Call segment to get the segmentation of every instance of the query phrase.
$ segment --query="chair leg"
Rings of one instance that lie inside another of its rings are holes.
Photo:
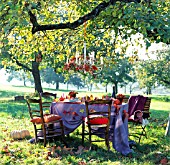
[[[82,145],[84,145],[84,138],[85,134],[84,136],[85,130],[85,124],[83,120],[82,127]]]
[[[44,147],[46,147],[46,139],[47,141],[46,136],[46,131],[45,124],[42,125],[44,140]]]
[[[92,131],[90,127],[89,128],[89,136],[90,148],[91,150],[92,144],[92,136],[91,131]]]
[[[109,138],[108,134],[106,135],[105,136],[105,143],[107,147],[108,151],[110,151]]]
[[[62,120],[60,121],[61,133],[61,139],[63,143],[64,143],[67,148],[68,146],[68,145],[65,139],[64,128],[64,126]],[[69,136],[68,134],[67,136]]]
[[[35,145],[37,143],[38,139],[37,134],[37,130],[36,125],[34,125],[34,129],[35,139]]]
[[[147,126],[142,127],[144,126],[141,126],[142,131],[139,138],[139,144],[142,137],[142,136],[146,136],[144,137],[147,138],[147,134],[145,129],[146,127]]]

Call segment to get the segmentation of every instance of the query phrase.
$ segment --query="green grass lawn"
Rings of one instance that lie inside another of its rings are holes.
[[[133,148],[133,154],[126,157],[117,152],[113,148],[108,153],[104,143],[94,144],[94,149],[90,151],[87,150],[83,152],[78,153],[78,148],[81,144],[81,138],[78,134],[81,130],[80,128],[76,130],[69,136],[71,137],[66,137],[67,142],[72,150],[65,149],[63,144],[58,141],[52,141],[48,143],[46,148],[43,147],[43,143],[39,143],[35,145],[28,142],[29,139],[34,136],[33,128],[32,123],[30,123],[29,115],[25,101],[14,101],[13,97],[17,95],[27,95],[34,91],[34,88],[13,87],[9,87],[7,91],[0,87],[0,141],[1,139],[0,148],[0,164],[5,165],[17,165],[32,164],[43,165],[66,164],[76,165],[97,164],[108,165],[112,164],[114,165],[123,164],[150,165],[161,164],[161,161],[170,159],[170,138],[165,136],[165,131],[169,113],[170,109],[170,103],[157,100],[158,99],[152,99],[150,111],[151,111],[150,123],[147,127],[148,138],[143,138],[140,144]],[[10,132],[14,130],[21,130],[23,129],[28,129],[31,136],[26,139],[18,140],[13,140],[10,136]],[[58,91],[58,96],[64,92],[62,91]],[[49,155],[49,151],[53,151],[51,155]],[[137,140],[134,137],[133,140]]]

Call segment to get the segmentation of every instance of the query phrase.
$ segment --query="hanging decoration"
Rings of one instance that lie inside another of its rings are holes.
[[[84,36],[83,47],[84,47],[83,51],[83,55],[80,55],[79,51],[76,48],[76,52],[75,56],[72,56],[69,60],[67,57],[67,60],[64,66],[64,70],[71,71],[71,70],[74,71],[79,72],[83,74],[90,73],[91,75],[95,75],[100,69],[99,67],[95,65],[96,60],[95,57],[95,52],[93,51],[87,55],[86,40],[86,20],[84,23]],[[103,58],[99,60],[101,60],[101,65],[103,65]]]

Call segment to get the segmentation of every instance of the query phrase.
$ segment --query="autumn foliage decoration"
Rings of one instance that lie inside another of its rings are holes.
[[[123,94],[118,94],[116,98],[117,99],[121,102],[119,103],[122,104],[123,100],[125,97]]]
[[[123,94],[118,94],[116,98],[116,99],[113,100],[113,104],[115,108],[116,113],[118,113],[120,109],[120,106],[118,106],[122,104],[123,100],[125,97]]]

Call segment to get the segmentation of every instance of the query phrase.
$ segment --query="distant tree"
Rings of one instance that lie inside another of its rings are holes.
[[[56,73],[53,68],[51,68],[47,67],[47,68],[42,70],[41,72],[41,76],[42,80],[43,81],[49,84],[55,84],[56,85],[56,89],[59,89],[59,83],[64,83],[64,76],[61,74],[56,74]]]
[[[163,85],[169,88],[170,88],[170,48],[168,47],[169,48],[164,48],[164,50],[159,50],[155,52],[155,58],[157,59],[153,59],[149,58],[148,60],[139,60],[136,65],[136,76],[138,80],[140,87],[141,88],[145,88],[147,89],[146,93],[149,94],[151,94],[152,87],[155,87],[155,85]]]
[[[153,72],[154,76],[155,74],[155,79],[157,80],[158,84],[164,85],[165,86],[169,88],[170,88],[170,46],[168,46],[168,47],[162,50],[158,50],[156,53],[156,59],[151,62],[154,64],[150,65],[154,67]]]
[[[8,75],[7,81],[10,82],[14,79],[16,79],[24,83],[22,84],[25,86],[26,86],[26,82],[31,82],[32,85],[34,81],[33,78],[34,77],[30,77],[33,75],[28,74],[25,72],[22,71],[24,70],[19,71],[11,70],[10,73],[8,68],[9,77]]]
[[[122,55],[118,54],[120,55],[115,56],[118,58],[113,60],[115,60],[113,64],[112,61],[113,63],[112,59],[108,58],[107,61],[104,62],[104,67],[101,73],[101,77],[99,74],[99,79],[101,79],[101,83],[105,84],[106,88],[106,93],[107,91],[107,86],[109,83],[115,86],[115,93],[118,93],[118,85],[123,86],[125,86],[127,83],[132,81],[133,79],[130,73],[133,69],[132,65],[128,60],[128,58],[121,58]]]
[[[80,77],[76,74],[72,75],[70,75],[69,80],[66,82],[69,84],[71,84],[77,87],[77,91],[78,90],[84,87],[84,83],[82,79],[80,78],[82,77]]]

